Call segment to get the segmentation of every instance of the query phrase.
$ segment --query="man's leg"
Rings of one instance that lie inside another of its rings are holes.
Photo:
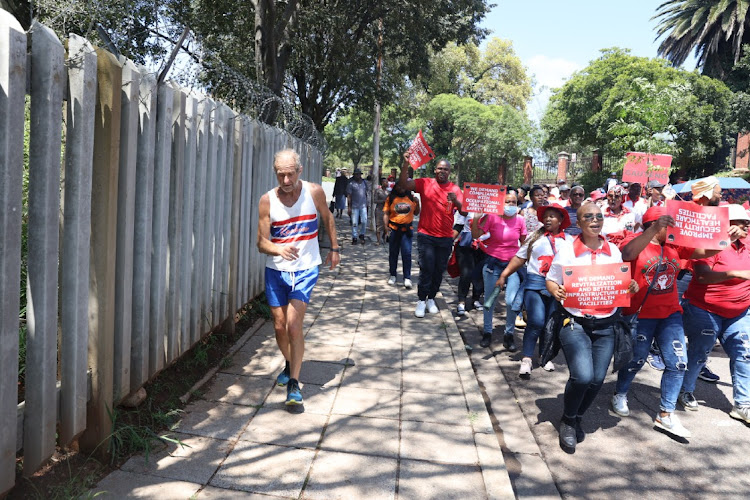
[[[307,304],[301,300],[295,299],[291,299],[286,311],[286,324],[290,350],[290,374],[292,379],[299,380],[300,371],[304,353],[303,321],[306,310]]]
[[[431,288],[427,298],[434,299],[440,288],[443,279],[443,275],[446,270],[452,249],[452,238],[435,238],[435,269],[433,274]]]
[[[418,297],[419,301],[425,301],[430,291],[432,285],[433,275],[435,271],[435,248],[432,239],[424,234],[417,233],[420,272],[418,284]]]
[[[359,223],[360,221],[361,227],[360,225],[359,239],[363,241],[365,237],[367,228],[367,207],[362,207],[359,212],[360,216]]]
[[[358,238],[359,233],[359,229],[360,209],[352,206],[352,239],[354,243]]]

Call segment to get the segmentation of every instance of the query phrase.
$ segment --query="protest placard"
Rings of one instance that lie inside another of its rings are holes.
[[[625,182],[636,182],[645,185],[650,180],[654,180],[658,181],[662,184],[667,184],[669,180],[669,171],[671,164],[672,156],[663,154],[651,154],[635,152],[630,152],[626,154],[626,161],[623,170],[622,180]]]
[[[470,212],[481,213],[479,212],[490,213],[500,215],[504,212],[504,208],[506,191],[506,186],[481,184],[475,183],[465,183],[463,193],[464,197],[463,210]]]
[[[435,155],[425,140],[421,131],[421,129],[407,151],[409,155],[409,162],[412,168],[416,169],[420,167],[435,158]]]
[[[566,293],[566,298],[563,303],[564,306],[583,310],[600,309],[610,309],[616,307],[629,307],[631,295],[627,292],[631,281],[630,263],[611,263],[586,266],[563,266],[564,282]]]
[[[703,206],[690,202],[674,200],[669,200],[666,204],[666,213],[675,220],[675,226],[667,229],[667,242],[677,245],[691,248],[712,249],[726,249],[730,242],[727,235],[729,226],[728,211],[727,207],[717,207]]]

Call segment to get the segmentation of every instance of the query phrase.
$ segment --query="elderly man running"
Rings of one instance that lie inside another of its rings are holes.
[[[259,204],[258,248],[261,253],[267,254],[265,277],[265,291],[272,313],[277,343],[286,361],[285,368],[277,377],[277,385],[287,386],[286,405],[301,405],[303,400],[298,381],[304,352],[303,321],[313,288],[318,279],[318,267],[321,263],[318,241],[318,221],[321,216],[329,235],[331,246],[326,262],[333,270],[340,260],[339,250],[334,220],[327,206],[324,191],[320,185],[300,180],[302,169],[299,155],[293,150],[287,149],[276,153],[273,166],[279,185],[262,196]]]

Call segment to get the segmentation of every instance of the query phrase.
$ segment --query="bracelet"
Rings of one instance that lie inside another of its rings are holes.
[[[340,248],[332,248],[328,251],[333,252],[339,253],[340,252]]]

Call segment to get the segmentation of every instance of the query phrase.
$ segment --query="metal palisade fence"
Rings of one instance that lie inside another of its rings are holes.
[[[219,325],[233,326],[235,311],[262,291],[265,260],[256,249],[257,207],[260,196],[276,184],[272,163],[274,152],[291,146],[301,154],[305,180],[321,180],[322,152],[283,130],[259,123],[208,97],[195,95],[168,83],[157,85],[154,75],[71,34],[65,48],[52,31],[37,22],[27,34],[7,11],[0,11],[0,308],[0,496],[14,485],[17,452],[23,451],[25,475],[35,472],[52,454],[56,443],[65,445],[78,438],[82,450],[106,450],[111,424],[107,411],[194,345],[203,335]],[[24,129],[27,94],[30,105],[26,309],[27,320],[25,401],[18,404],[19,309],[21,256]]]

